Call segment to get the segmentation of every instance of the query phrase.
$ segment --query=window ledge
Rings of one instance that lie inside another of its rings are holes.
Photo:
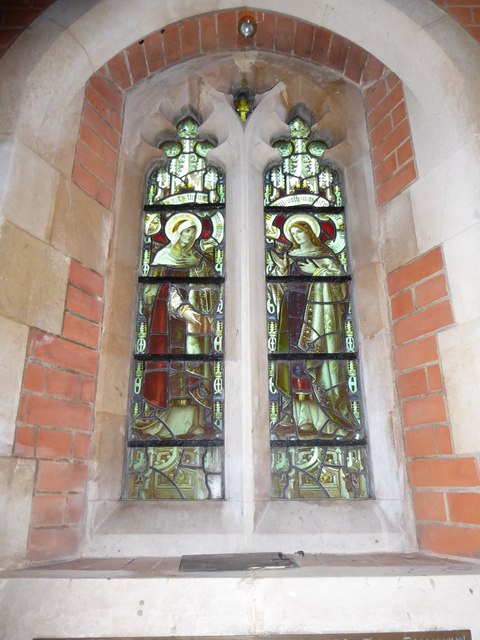
[[[406,532],[410,527],[402,527],[404,506],[402,500],[376,500],[308,502],[276,501],[258,503],[255,511],[249,504],[236,501],[202,502],[148,502],[144,503],[125,501],[96,503],[93,530],[84,550],[84,554],[119,555],[179,555],[197,553],[226,553],[247,550],[263,551],[280,550],[286,553],[292,553],[300,549],[306,552],[315,553],[327,550],[332,553],[360,553],[409,551],[416,548],[416,540]]]

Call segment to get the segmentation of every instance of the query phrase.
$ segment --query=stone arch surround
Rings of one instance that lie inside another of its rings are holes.
[[[0,57],[12,45],[19,36],[54,0],[30,0],[30,2],[10,2],[9,7],[4,9],[3,24],[0,28]],[[476,40],[480,40],[480,5],[476,2],[449,0],[431,0],[434,2],[448,13],[472,35]]]
[[[411,256],[406,265],[399,264],[390,270],[389,287],[392,298],[392,311],[398,354],[407,354],[409,348],[417,354],[421,344],[428,342],[432,348],[424,362],[408,360],[402,364],[397,356],[399,393],[403,401],[407,448],[411,456],[411,477],[415,478],[417,514],[420,524],[421,543],[424,548],[440,552],[471,555],[478,549],[478,530],[458,517],[462,526],[454,526],[455,519],[448,520],[446,506],[472,495],[451,491],[449,473],[456,475],[451,463],[461,467],[462,488],[478,486],[478,477],[474,458],[453,456],[442,376],[438,367],[437,332],[454,322],[445,278],[442,250],[434,248],[424,254]],[[115,140],[120,140],[122,92],[167,65],[179,63],[178,44],[187,46],[187,55],[207,54],[218,50],[222,39],[236,37],[236,46],[241,46],[235,33],[236,13],[227,11],[217,15],[206,15],[170,25],[144,39],[144,49],[132,44],[109,60],[88,82],[73,170],[73,181],[105,208],[111,208],[115,183]],[[389,120],[394,124],[393,110],[406,105],[402,90],[400,100],[389,97],[402,86],[396,77],[362,49],[339,35],[285,16],[264,13],[268,20],[274,20],[276,38],[270,45],[278,52],[294,54],[329,66],[366,86],[366,102],[370,122]],[[64,469],[70,484],[63,499],[81,501],[84,466],[72,452],[74,462]],[[414,176],[382,198],[379,188],[391,177],[386,166],[376,175],[378,204],[382,205],[393,199],[410,183]],[[75,553],[79,538],[71,535],[81,521],[81,505],[75,521],[63,521],[57,532],[68,532],[69,546],[63,549],[63,555]],[[70,291],[78,290],[98,301],[99,290],[92,291],[93,285],[79,284],[75,279],[82,267],[72,262],[68,279]],[[70,292],[64,312],[95,325],[100,322],[91,310],[79,310]],[[16,445],[25,446],[18,435],[39,437],[34,432],[35,417],[28,423],[21,412]],[[34,350],[39,341],[36,333],[29,354],[29,371],[35,365],[41,366],[42,358]],[[77,333],[67,334],[64,323],[60,337],[70,343],[85,345],[86,338]],[[55,527],[39,515],[41,538],[51,540]],[[38,388],[32,389],[24,377],[23,405],[28,405],[29,396],[37,398]],[[410,129],[392,150],[396,158],[405,143],[410,143]],[[419,334],[408,333],[408,325],[416,325],[425,318],[426,323]],[[34,440],[30,452],[17,448],[17,455],[37,455],[38,442]],[[433,409],[427,423],[418,422],[417,413],[424,415],[427,406]],[[32,558],[41,559],[44,542],[33,549]],[[63,373],[71,364],[57,360],[52,364]],[[42,501],[46,502],[57,490],[41,490]],[[442,478],[429,485],[424,479],[438,472]],[[100,269],[89,269],[88,278],[96,282]],[[54,462],[65,466],[65,451]],[[428,321],[431,316],[441,317],[439,326]],[[371,126],[371,141],[375,151],[375,127]],[[47,397],[49,392],[42,386],[42,396]],[[439,528],[451,538],[443,539]],[[86,402],[81,400],[77,404],[85,409]],[[458,536],[463,536],[463,541],[459,547]],[[79,435],[74,427],[72,437]],[[422,387],[419,378],[426,379]],[[193,37],[196,25],[197,40]]]

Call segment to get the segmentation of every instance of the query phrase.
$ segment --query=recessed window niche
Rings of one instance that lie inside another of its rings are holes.
[[[94,472],[91,482],[85,555],[177,555],[197,553],[233,553],[243,551],[269,551],[273,548],[338,553],[401,551],[415,546],[401,451],[393,444],[400,440],[393,384],[381,248],[363,99],[357,86],[332,71],[278,55],[254,52],[212,55],[179,65],[137,85],[127,93],[115,206],[115,222],[110,258],[103,345],[97,393]],[[179,118],[187,107],[200,116],[199,135],[216,141],[216,146],[208,151],[207,160],[225,175],[226,200],[225,217],[225,301],[224,368],[225,482],[222,501],[122,501],[122,477],[136,299],[143,195],[146,175],[163,155],[158,141],[173,139]],[[358,500],[279,500],[271,499],[267,344],[266,339],[265,239],[263,174],[282,159],[272,142],[288,135],[287,116],[296,105],[305,105],[312,113],[312,134],[329,142],[323,157],[343,175],[350,265],[353,280],[352,295],[366,425],[370,448],[371,498]],[[243,124],[234,107],[234,95],[244,86],[254,97],[254,109]]]

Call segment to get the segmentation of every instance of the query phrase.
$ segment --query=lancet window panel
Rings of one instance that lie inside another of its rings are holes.
[[[269,404],[272,488],[274,499],[367,498],[369,494],[367,447],[359,391],[357,352],[350,294],[351,279],[346,241],[345,222],[341,177],[337,169],[321,159],[328,146],[324,141],[312,138],[309,124],[298,115],[289,122],[290,138],[273,143],[282,155],[282,162],[265,173],[264,190],[266,257],[267,331],[269,361]]]
[[[224,223],[225,185],[223,173],[207,163],[206,154],[214,145],[211,141],[199,139],[198,123],[188,116],[178,123],[176,139],[163,142],[160,146],[168,159],[154,167],[148,176],[143,216],[142,245],[138,284],[137,308],[126,462],[125,498],[145,500],[178,499],[222,499],[224,495],[223,356],[224,308]]]

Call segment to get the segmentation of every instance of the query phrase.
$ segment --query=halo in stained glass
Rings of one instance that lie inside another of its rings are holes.
[[[312,138],[309,124],[298,115],[289,122],[291,140],[279,140],[272,145],[282,153],[282,163],[271,168],[265,174],[264,194],[265,212],[265,250],[267,326],[267,344],[269,356],[269,409],[273,497],[281,499],[365,498],[369,497],[366,449],[366,436],[361,413],[355,335],[350,298],[350,287],[341,182],[338,170],[321,160],[328,147],[326,142]]]
[[[224,216],[222,210],[191,210],[187,208],[181,211],[172,208],[156,213],[146,212],[144,227],[145,231],[140,268],[140,276],[161,276],[190,277],[194,278],[214,276],[221,276],[223,272],[224,246]]]
[[[215,146],[211,141],[198,139],[198,123],[189,116],[177,124],[177,139],[164,141],[159,145],[167,157],[149,173],[143,223],[143,240],[140,263],[127,451],[125,498],[147,500],[181,499],[202,500],[223,498],[223,426],[224,244],[224,221],[225,183],[223,173],[207,162],[208,151]]]
[[[348,257],[346,251],[346,241],[344,219],[344,213],[333,213],[323,214],[305,211],[290,213],[286,206],[280,213],[266,212],[265,217],[266,259],[266,275],[271,276],[300,275],[309,275],[302,270],[306,258],[315,263],[318,270],[324,269],[323,275],[338,276],[348,275]],[[311,241],[306,248],[302,251],[292,236],[292,231],[295,227],[302,229],[309,235]],[[306,251],[310,254],[302,256]]]

